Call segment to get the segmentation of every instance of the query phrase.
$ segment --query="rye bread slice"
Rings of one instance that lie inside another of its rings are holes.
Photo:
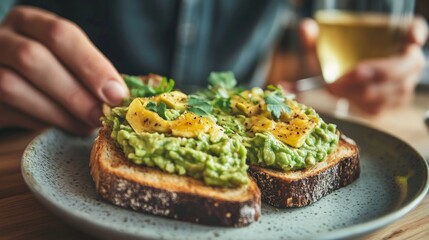
[[[96,186],[96,190],[102,198],[116,205],[155,215],[202,224],[239,227],[247,225],[258,220],[261,213],[261,194],[254,180],[249,176],[250,184],[237,188],[224,188],[207,186],[201,181],[189,177],[166,173],[157,169],[136,165],[127,160],[123,153],[116,145],[110,136],[110,130],[105,126],[100,129],[99,134],[95,141],[91,154],[90,165],[91,174]]]
[[[310,168],[296,171],[284,172],[268,168],[264,168],[254,165],[250,166],[249,172],[256,181],[262,193],[262,201],[279,208],[302,207],[310,204],[316,201],[335,190],[348,185],[358,178],[360,174],[358,146],[352,140],[341,134],[338,147],[328,156],[326,160]]]

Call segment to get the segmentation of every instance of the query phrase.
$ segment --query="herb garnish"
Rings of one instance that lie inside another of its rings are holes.
[[[237,83],[233,72],[228,71],[226,72],[211,72],[209,77],[208,80],[208,81],[212,86],[219,87],[227,89],[231,89],[235,87]]]
[[[196,95],[189,95],[188,98],[188,102],[189,110],[194,113],[200,116],[207,116],[211,114],[212,113],[213,107],[208,100]]]
[[[272,113],[271,114],[274,118],[279,119],[282,113],[288,113],[292,112],[288,105],[284,102],[286,98],[284,95],[283,90],[281,87],[275,87],[271,85],[270,84],[267,88],[273,91],[269,93],[265,96],[265,100],[267,105],[267,110]]]
[[[156,102],[150,101],[150,103],[149,101],[145,107],[145,108],[151,111],[156,113],[165,120],[169,120],[168,119],[166,115],[167,106],[166,105],[164,102],[160,102],[158,105]]]
[[[211,72],[208,81],[210,84],[207,92],[206,90],[203,94],[205,98],[211,99],[209,103],[214,107],[218,108],[223,111],[229,111],[230,109],[231,96],[240,93],[241,89],[236,87],[237,83],[233,72],[229,71],[225,72]]]
[[[126,75],[122,77],[130,90],[130,93],[132,97],[148,97],[157,95],[163,93],[167,93],[171,91],[174,87],[174,80],[163,77],[160,83],[157,87],[150,86],[150,84],[146,84],[141,81],[140,77],[136,76],[130,76]]]

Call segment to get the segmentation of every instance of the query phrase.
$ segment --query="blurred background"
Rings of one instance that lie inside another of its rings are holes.
[[[0,240],[3,236],[1,230],[14,234],[29,233],[33,235],[55,237],[57,233],[64,234],[60,239],[70,234],[69,239],[82,239],[75,230],[56,218],[53,218],[47,210],[37,203],[22,180],[19,160],[27,143],[39,133],[37,132],[27,132],[0,128],[2,155],[0,171],[0,182],[5,182],[0,199],[3,203],[0,209],[2,215],[11,216],[3,221],[3,230],[0,226]],[[429,45],[427,41],[424,48],[426,60],[426,66],[417,89],[417,93],[411,104],[401,108],[389,110],[377,115],[370,115],[356,109],[345,107],[342,100],[329,93],[323,86],[323,81],[317,86],[297,94],[298,101],[314,108],[320,113],[350,119],[354,122],[362,123],[393,135],[407,142],[429,161],[429,128],[424,125],[424,117],[429,115]],[[274,83],[280,81],[296,82],[298,80],[320,75],[320,66],[313,53],[307,50],[302,43],[298,28],[299,21],[305,18],[313,16],[315,4],[318,0],[282,0],[293,5],[293,11],[285,14],[284,29],[266,60],[262,77],[267,75],[268,81]],[[407,237],[417,239],[427,237],[428,221],[429,198],[427,196],[423,204],[405,219],[385,228],[368,239],[408,239]],[[76,4],[78,13],[85,12],[91,17],[83,20],[94,24],[94,29],[102,31],[100,25],[108,29],[110,25],[96,16],[93,12],[80,5],[78,1],[59,0],[49,6],[55,8],[55,4],[59,3]],[[427,24],[429,17],[429,0],[416,0],[415,14],[425,17]],[[0,22],[13,5],[21,1],[9,0],[0,0]],[[81,2],[92,3],[96,2],[103,6],[108,3],[103,0],[81,0]],[[52,1],[42,0],[33,0],[45,5]],[[108,19],[112,17],[107,13],[104,19]],[[6,116],[1,114],[0,120]],[[114,65],[120,69],[121,65]],[[116,44],[111,48],[117,48]]]
[[[306,18],[312,18],[314,13],[315,4],[317,0],[286,0],[293,8],[293,12],[294,16],[292,18],[288,17],[284,27],[285,28],[281,36],[269,62],[268,81],[274,83],[280,80],[293,81],[321,74],[320,73],[319,64],[314,58],[313,55],[307,53],[300,39],[298,31],[298,24],[301,19]],[[416,0],[415,14],[425,17],[427,21],[429,18],[429,0]],[[14,4],[19,3],[17,0],[0,0],[0,22]],[[429,87],[429,65],[428,63],[421,81],[421,87]],[[427,42],[425,46],[425,53],[426,59],[429,59],[429,43]]]
[[[291,21],[285,22],[285,28],[272,57],[271,67],[269,73],[268,78],[270,82],[275,82],[279,79],[290,81],[294,81],[314,76],[320,74],[319,64],[314,58],[312,54],[308,53],[304,47],[299,35],[298,26],[299,21],[304,18],[312,18],[314,14],[315,4],[317,0],[289,0],[294,9],[295,14]],[[429,0],[416,0],[415,14],[422,16],[428,21],[429,19]],[[427,64],[419,87],[429,87],[429,64]],[[424,49],[427,62],[429,58],[429,41],[427,41]]]

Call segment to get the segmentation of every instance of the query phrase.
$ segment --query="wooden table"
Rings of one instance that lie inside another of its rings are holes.
[[[299,101],[313,107],[319,112],[336,115],[340,117],[348,118],[358,122],[361,122],[389,133],[407,142],[417,150],[429,162],[429,129],[427,129],[423,121],[426,111],[429,111],[429,89],[417,91],[416,97],[411,105],[397,109],[387,111],[378,116],[373,116],[367,115],[352,106],[350,108],[347,115],[343,115],[342,111],[337,111],[338,99],[326,93],[325,90],[319,89],[301,93],[298,97]],[[422,203],[415,209],[399,220],[365,237],[365,239],[381,239],[385,240],[389,239],[429,239],[429,197],[427,194]]]
[[[26,146],[38,133],[12,129],[0,130],[0,239],[92,239],[90,236],[73,228],[50,212],[35,199],[25,184],[20,171],[20,162],[21,156]],[[429,109],[429,93],[419,94],[412,106],[388,112],[384,115],[376,117],[371,117],[352,111],[350,116],[358,120],[363,121],[396,135],[408,142],[429,159],[429,133],[425,128],[422,120],[424,112]],[[365,237],[365,239],[429,239],[429,196],[418,207],[401,219]],[[322,90],[313,90],[302,94],[298,97],[304,102],[323,112],[332,113],[337,99],[331,97]]]

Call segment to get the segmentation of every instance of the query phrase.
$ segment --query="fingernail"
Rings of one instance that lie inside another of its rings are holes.
[[[101,107],[97,105],[91,110],[90,114],[90,118],[93,126],[96,127],[100,126],[101,124],[100,117],[102,116],[102,112],[100,108]]]
[[[371,80],[375,77],[375,73],[374,69],[368,66],[364,65],[362,67],[361,65],[358,69],[357,75],[358,77],[359,78],[363,80]]]
[[[127,90],[125,89],[123,85],[114,80],[110,80],[104,85],[102,89],[102,93],[104,97],[104,101],[109,104],[112,105],[116,105],[121,103],[123,99],[127,96]]]
[[[411,32],[410,32],[416,43],[422,45],[426,42],[427,36],[428,35],[427,26],[425,21],[421,19],[415,19],[417,20],[413,23],[411,28]]]

